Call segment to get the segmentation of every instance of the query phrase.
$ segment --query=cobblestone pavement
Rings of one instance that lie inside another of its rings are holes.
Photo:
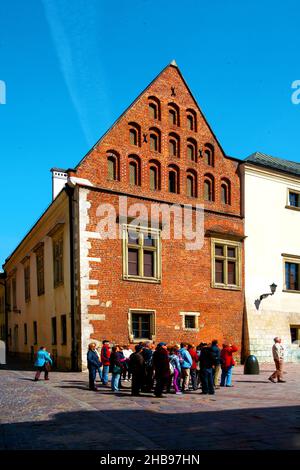
[[[234,371],[233,382],[234,388],[220,388],[214,396],[201,396],[199,391],[181,395],[170,394],[166,399],[158,399],[150,395],[139,397],[131,397],[128,383],[124,383],[124,388],[119,394],[113,394],[108,387],[101,386],[98,392],[92,392],[87,389],[88,379],[87,373],[51,372],[49,381],[33,382],[33,371],[0,369],[0,449],[23,449],[142,450],[166,450],[265,449],[300,450],[300,365],[286,364],[285,370],[287,383],[272,384],[267,379],[273,369],[272,364],[261,366],[261,375],[243,375],[242,366],[237,366]]]

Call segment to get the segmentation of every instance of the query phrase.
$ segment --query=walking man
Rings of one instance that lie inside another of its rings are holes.
[[[270,376],[268,380],[272,381],[270,382],[276,383],[276,379],[277,377],[277,382],[281,383],[285,383],[286,382],[283,378],[283,372],[284,352],[284,348],[281,343],[281,338],[275,336],[274,340],[274,344],[272,348],[272,352],[274,361],[275,363],[276,369],[272,375]]]

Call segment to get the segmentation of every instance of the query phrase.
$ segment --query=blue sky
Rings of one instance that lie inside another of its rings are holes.
[[[300,38],[299,29],[300,3],[296,0],[255,0],[242,2],[238,0],[163,0],[134,0],[130,2],[101,0],[0,0],[0,79],[6,83],[6,105],[0,105],[1,204],[0,263],[7,257],[51,201],[51,167],[69,168],[75,165],[118,116],[164,67],[175,58],[185,78],[225,151],[230,155],[243,158],[257,150],[294,161],[300,161],[299,145],[300,105],[291,104],[292,82],[300,79]]]

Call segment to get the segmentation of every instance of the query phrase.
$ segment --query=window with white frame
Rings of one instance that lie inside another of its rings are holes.
[[[160,236],[160,230],[146,227],[139,227],[131,225],[123,225],[123,278],[129,280],[140,280],[151,282],[159,282],[161,278],[161,259]]]
[[[199,329],[198,321],[200,314],[199,312],[181,312],[180,314],[182,318],[182,328],[185,330],[194,330],[198,331]]]

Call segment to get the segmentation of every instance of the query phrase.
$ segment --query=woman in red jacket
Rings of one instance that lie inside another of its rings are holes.
[[[223,348],[221,352],[221,362],[222,366],[221,382],[220,386],[232,387],[231,381],[232,379],[232,369],[235,364],[235,362],[233,358],[233,353],[238,351],[238,348],[234,345],[232,345],[228,343],[224,343]]]

